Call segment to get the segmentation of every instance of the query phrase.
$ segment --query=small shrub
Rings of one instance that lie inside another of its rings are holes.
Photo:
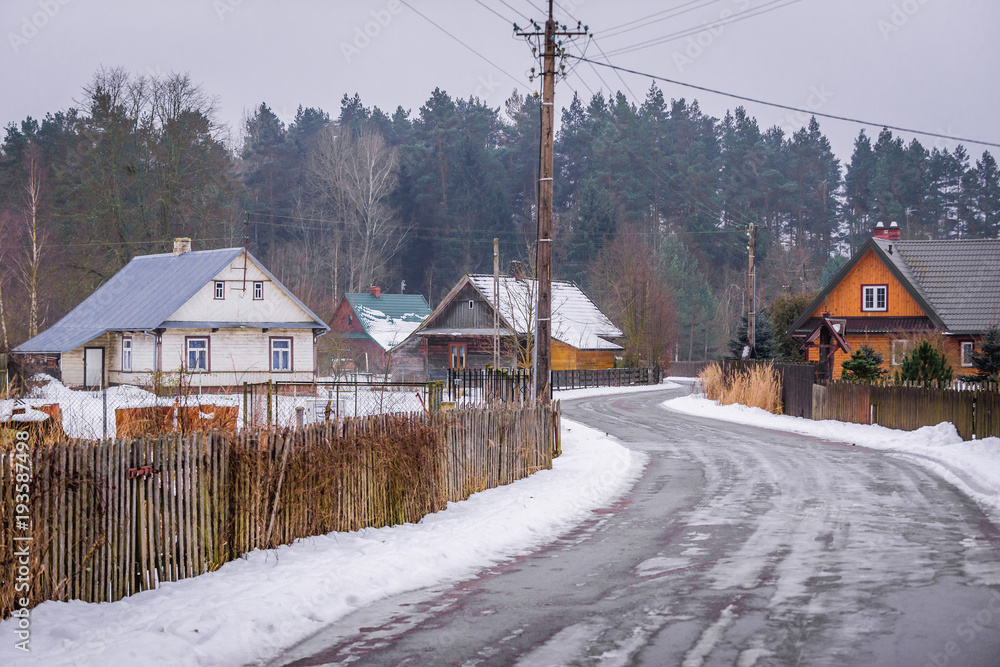
[[[842,381],[870,384],[888,377],[888,371],[882,368],[883,356],[868,345],[863,345],[853,351],[851,357],[842,363],[843,372]]]
[[[927,387],[933,383],[941,385],[950,383],[953,378],[953,372],[944,355],[939,352],[928,342],[924,341],[911,352],[904,357],[901,370],[896,373],[896,382],[918,383],[922,386]]]

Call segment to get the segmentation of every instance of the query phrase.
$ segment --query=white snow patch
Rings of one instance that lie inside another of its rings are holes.
[[[480,569],[530,550],[564,533],[627,490],[642,471],[646,459],[590,428],[564,418],[563,452],[551,468],[512,484],[478,493],[414,524],[311,537],[271,551],[256,551],[211,573],[173,583],[113,603],[45,602],[31,611],[31,654],[14,649],[13,640],[0,643],[0,664],[174,666],[261,663],[363,605],[385,597],[447,581],[473,577]],[[13,637],[15,618],[0,623],[0,636]]]
[[[776,415],[760,409],[737,405],[720,405],[697,394],[666,400],[662,407],[677,412],[759,427],[803,434],[819,438],[893,452],[928,468],[959,488],[994,517],[1000,517],[1000,438],[993,437],[981,440],[963,441],[953,424],[946,422],[912,431],[904,431],[876,425],[863,425],[830,420],[817,421],[784,415]]]

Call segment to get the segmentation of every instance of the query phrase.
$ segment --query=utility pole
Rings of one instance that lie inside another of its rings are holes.
[[[537,218],[538,222],[536,252],[536,283],[537,291],[536,326],[534,341],[532,400],[545,404],[550,400],[549,379],[551,367],[551,303],[552,247],[554,150],[554,98],[557,52],[560,58],[563,54],[562,42],[556,38],[587,35],[589,30],[568,31],[565,25],[557,25],[553,17],[553,0],[548,1],[548,16],[543,32],[538,24],[533,22],[534,32],[525,31],[514,25],[515,34],[525,37],[543,37],[543,44],[541,121]]]
[[[493,260],[494,266],[493,295],[493,323],[494,327],[493,346],[493,354],[494,358],[493,367],[496,371],[499,367],[499,259],[498,238],[493,238]]]
[[[755,243],[755,223],[751,220],[748,225],[749,242],[748,243],[749,266],[748,277],[748,320],[747,331],[749,350],[749,358],[756,358],[756,353],[755,349],[756,341],[756,300],[755,277],[754,249]]]

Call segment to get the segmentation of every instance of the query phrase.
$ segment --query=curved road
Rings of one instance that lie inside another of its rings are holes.
[[[686,389],[565,401],[565,416],[609,432],[631,448],[648,453],[649,463],[635,487],[614,506],[600,511],[571,533],[531,554],[487,570],[474,579],[392,598],[362,609],[287,652],[275,665],[513,665],[535,667],[558,665],[641,665],[697,667],[701,665],[799,665],[1000,666],[1000,532],[974,503],[948,484],[917,465],[885,453],[793,435],[666,412],[658,404]]]

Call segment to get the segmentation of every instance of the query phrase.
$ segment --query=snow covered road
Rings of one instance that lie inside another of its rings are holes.
[[[546,665],[869,665],[998,667],[1000,652],[1000,532],[972,500],[925,468],[884,452],[664,411],[659,404],[684,389],[565,402],[567,417],[601,429],[650,457],[645,471],[630,493],[548,546],[489,569],[476,578],[383,600],[351,614],[285,654],[276,664],[289,665]]]

